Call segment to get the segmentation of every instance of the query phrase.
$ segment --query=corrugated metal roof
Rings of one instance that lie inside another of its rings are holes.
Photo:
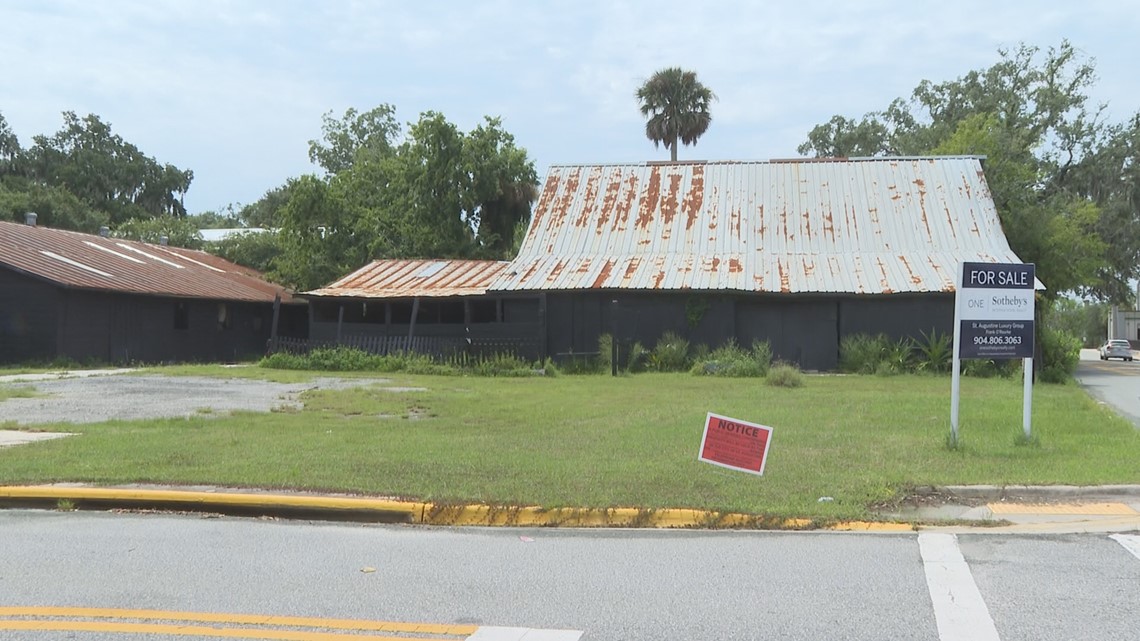
[[[272,302],[277,294],[284,302],[292,302],[290,292],[281,286],[265,281],[260,273],[204,252],[42,227],[0,221],[0,265],[71,288],[139,294],[229,301]]]
[[[328,296],[366,298],[389,298],[467,296],[485,294],[491,282],[499,276],[509,263],[501,261],[461,260],[377,260],[326,287],[304,293],[305,296]]]
[[[626,165],[552,166],[519,255],[489,289],[504,291],[592,289],[658,289],[731,290],[751,292],[822,292],[875,294],[909,292],[953,291],[956,268],[961,261],[1021,262],[1007,244],[978,157],[932,157],[804,161],[657,163]]]

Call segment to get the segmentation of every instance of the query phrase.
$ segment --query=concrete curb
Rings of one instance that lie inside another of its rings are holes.
[[[1015,498],[1024,499],[1064,499],[1130,496],[1140,497],[1140,485],[1115,485],[1081,486],[1059,485],[1037,486],[1011,485],[1007,486],[989,485],[978,485],[974,486],[946,486],[939,488],[930,488],[929,493],[933,494],[938,493],[961,498],[996,500]]]
[[[268,515],[329,520],[348,520],[445,526],[500,526],[523,527],[728,529],[859,531],[866,532],[905,532],[915,529],[910,523],[860,521],[826,522],[804,519],[689,509],[589,508],[546,508],[535,506],[454,505],[367,498],[272,494],[59,486],[0,486],[0,504],[58,508],[61,502],[68,502],[70,507],[160,509],[211,512],[238,515]]]

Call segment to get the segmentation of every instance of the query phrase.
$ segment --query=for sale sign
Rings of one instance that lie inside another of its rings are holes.
[[[1032,358],[1034,349],[1034,306],[1035,266],[1031,264],[1007,264],[963,262],[961,285],[956,294],[957,309],[960,321],[959,359],[1001,359]]]
[[[772,428],[741,420],[710,413],[707,414],[698,460],[728,468],[759,475],[763,475]]]

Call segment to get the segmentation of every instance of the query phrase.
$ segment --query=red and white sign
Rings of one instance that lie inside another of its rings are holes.
[[[759,475],[763,473],[773,428],[745,421],[708,413],[704,429],[698,460],[728,468]]]

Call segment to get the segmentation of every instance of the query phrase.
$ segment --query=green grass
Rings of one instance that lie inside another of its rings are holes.
[[[0,403],[11,398],[30,398],[42,396],[35,388],[29,387],[18,387],[4,384],[0,384]]]
[[[914,486],[957,484],[1140,483],[1140,431],[1088,398],[1077,385],[1038,385],[1034,395],[1034,442],[1028,447],[1021,435],[1021,380],[963,378],[959,447],[948,450],[950,378],[927,376],[804,376],[804,386],[794,389],[766,386],[762,380],[696,377],[683,373],[609,377],[510,378],[391,376],[391,385],[429,388],[422,392],[390,392],[381,384],[358,389],[309,392],[303,411],[58,426],[83,436],[0,450],[0,484],[78,481],[106,484],[139,482],[346,491],[414,499],[564,506],[692,507],[828,519],[866,517],[869,505],[897,499]],[[709,411],[769,425],[774,429],[765,475],[757,478],[696,461],[705,414]],[[314,372],[274,372],[260,368],[180,368],[177,373],[212,373],[229,376],[315,376]]]

